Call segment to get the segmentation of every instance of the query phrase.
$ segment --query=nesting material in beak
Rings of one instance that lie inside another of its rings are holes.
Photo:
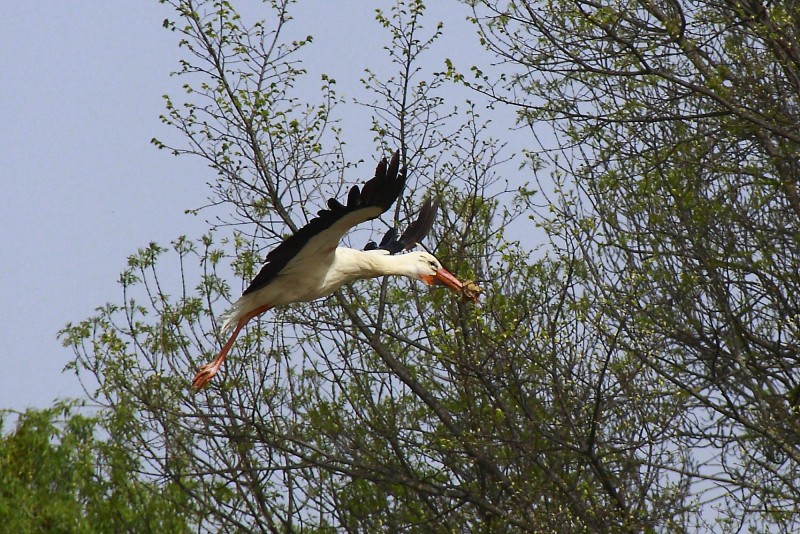
[[[477,302],[480,294],[483,290],[472,280],[468,280],[463,284],[462,293],[464,296],[473,300]]]
[[[428,285],[437,284],[445,285],[455,291],[460,293],[464,296],[478,302],[478,297],[481,290],[474,282],[470,281],[463,283],[452,274],[444,268],[440,268],[434,276],[425,276],[420,278]]]

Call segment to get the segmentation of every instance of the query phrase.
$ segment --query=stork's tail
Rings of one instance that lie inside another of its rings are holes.
[[[221,334],[224,336],[230,334],[236,327],[239,322],[252,308],[252,300],[249,295],[244,295],[234,302],[231,308],[221,316],[222,321],[221,330]]]
[[[233,308],[221,315],[222,323],[220,332],[222,336],[224,336],[231,332],[234,327],[238,321],[239,314],[236,313],[236,309]]]

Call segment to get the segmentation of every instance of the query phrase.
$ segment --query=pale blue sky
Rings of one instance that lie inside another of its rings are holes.
[[[48,406],[54,398],[81,394],[76,378],[60,373],[71,354],[56,340],[56,332],[68,322],[89,317],[94,308],[119,296],[116,280],[128,255],[151,240],[166,241],[181,233],[195,234],[202,231],[202,221],[183,215],[182,210],[197,204],[204,198],[200,174],[206,172],[197,162],[172,157],[151,147],[149,140],[164,130],[157,119],[162,106],[161,95],[171,90],[176,82],[167,75],[179,56],[174,37],[160,27],[166,11],[157,2],[41,1],[5,3],[0,32],[0,141],[3,156],[0,165],[0,225],[3,247],[0,257],[0,333],[3,369],[0,379],[0,408]]]
[[[0,141],[3,156],[0,165],[0,225],[3,248],[0,257],[0,335],[3,367],[0,376],[0,408],[45,407],[56,398],[82,394],[75,376],[61,372],[72,353],[61,347],[55,335],[67,322],[85,319],[99,305],[120,299],[117,279],[129,254],[153,240],[164,245],[182,233],[195,238],[207,229],[202,218],[183,214],[185,209],[201,206],[207,194],[205,184],[213,175],[198,159],[176,158],[151,146],[150,138],[175,135],[158,121],[164,92],[177,95],[180,81],[170,76],[180,54],[175,35],[161,28],[161,22],[171,12],[155,0],[59,2],[61,1],[6,2],[0,28]],[[374,5],[388,9],[392,2],[368,3],[352,0],[344,2],[300,2],[290,30],[316,36],[312,49],[303,56],[314,86],[320,72],[333,74],[341,94],[355,96],[364,67],[387,61],[382,47],[388,40],[374,21]],[[464,10],[455,2],[431,3],[431,21],[445,18],[452,55],[469,61],[470,48],[477,50]],[[369,117],[353,115],[345,125],[353,152],[353,141],[369,143]],[[248,9],[261,9],[259,2],[238,2]],[[361,157],[372,158],[371,143]]]

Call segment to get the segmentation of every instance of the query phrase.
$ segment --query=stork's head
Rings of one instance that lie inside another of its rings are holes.
[[[415,251],[404,255],[411,271],[410,275],[421,280],[427,285],[442,284],[477,301],[477,292],[465,292],[464,288],[464,284],[442,266],[438,259],[426,252],[422,251]]]

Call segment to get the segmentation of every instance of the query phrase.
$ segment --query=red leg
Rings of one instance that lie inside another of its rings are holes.
[[[202,366],[194,378],[192,384],[193,389],[200,389],[206,386],[217,373],[234,343],[239,333],[248,321],[270,309],[270,306],[263,306],[250,312],[239,320],[233,333],[225,344],[216,358],[211,362]]]

